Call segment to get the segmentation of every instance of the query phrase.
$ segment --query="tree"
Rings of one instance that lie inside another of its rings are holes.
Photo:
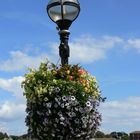
[[[4,138],[8,138],[8,135],[5,133],[0,132],[0,140],[3,140]]]
[[[122,140],[129,140],[129,135],[128,134],[124,132],[122,136]]]
[[[96,132],[94,137],[97,138],[104,138],[105,136],[105,134],[103,132],[99,131]]]
[[[18,140],[19,138],[19,136],[17,136],[11,135],[10,137],[14,140]]]
[[[123,132],[113,132],[109,134],[114,138],[119,139],[121,138],[121,140],[129,140],[129,135],[127,133]]]

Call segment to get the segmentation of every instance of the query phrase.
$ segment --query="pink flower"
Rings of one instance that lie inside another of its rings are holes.
[[[85,71],[86,70],[80,69],[78,71],[80,75],[85,74],[87,72]]]
[[[69,76],[69,79],[70,81],[73,80],[73,76]]]

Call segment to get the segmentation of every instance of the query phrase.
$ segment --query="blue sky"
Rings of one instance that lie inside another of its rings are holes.
[[[103,96],[107,97],[106,103],[102,104],[100,110],[103,115],[103,121],[100,129],[105,132],[108,133],[112,131],[123,131],[130,132],[136,130],[140,130],[140,126],[136,125],[140,123],[140,108],[139,110],[140,102],[140,56],[140,20],[139,16],[140,10],[140,0],[80,0],[81,8],[81,12],[78,18],[72,25],[70,29],[71,33],[69,43],[71,51],[70,63],[79,63],[92,74],[97,77]],[[38,1],[36,0],[26,0],[22,1],[16,0],[1,0],[0,3],[0,76],[0,131],[5,131],[11,134],[21,134],[25,133],[27,128],[25,126],[24,119],[26,114],[24,110],[26,106],[24,97],[22,95],[22,89],[20,88],[20,84],[23,79],[24,74],[27,72],[27,67],[38,67],[39,63],[45,60],[46,56],[52,62],[57,63],[59,58],[58,53],[59,37],[56,29],[56,25],[49,19],[45,9],[48,2],[47,0]]]

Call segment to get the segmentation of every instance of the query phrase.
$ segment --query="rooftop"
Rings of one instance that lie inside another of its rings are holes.
[[[140,131],[134,131],[129,134],[133,134],[131,133],[135,134],[140,134]]]

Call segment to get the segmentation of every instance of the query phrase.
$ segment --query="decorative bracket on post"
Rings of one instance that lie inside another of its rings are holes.
[[[70,56],[70,49],[68,43],[70,32],[67,30],[60,30],[59,34],[60,36],[60,42],[61,40],[59,48],[59,54],[61,58],[61,62],[62,66],[63,66],[69,63],[68,59]]]

